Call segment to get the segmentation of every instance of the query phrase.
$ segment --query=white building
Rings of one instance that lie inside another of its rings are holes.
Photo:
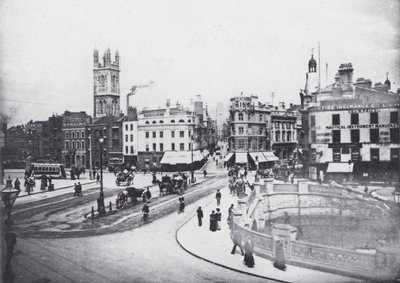
[[[136,120],[134,121],[127,121],[123,122],[123,153],[124,163],[128,163],[132,165],[136,164],[139,145],[138,132],[138,121]]]

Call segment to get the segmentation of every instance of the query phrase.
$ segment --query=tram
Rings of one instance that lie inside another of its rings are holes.
[[[39,178],[43,175],[50,176],[53,178],[66,178],[66,173],[63,164],[55,163],[32,163],[32,174],[35,178]]]

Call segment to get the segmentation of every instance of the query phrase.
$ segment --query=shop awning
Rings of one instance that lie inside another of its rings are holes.
[[[251,157],[254,161],[254,162],[258,162],[257,161],[261,163],[264,162],[268,162],[268,160],[267,160],[262,152],[251,152],[249,153]]]
[[[263,154],[266,160],[269,161],[279,161],[279,158],[276,156],[275,155],[273,152],[274,151],[264,151]]]
[[[329,163],[328,164],[327,173],[352,173],[353,171],[354,163],[337,163],[331,162]]]
[[[248,162],[247,157],[247,152],[236,152],[235,155],[235,163],[246,163]]]
[[[195,150],[197,151],[193,151],[193,162],[200,161],[204,159],[205,157],[203,153],[201,152],[199,151],[201,150]],[[191,155],[191,152],[190,153]]]
[[[194,162],[203,160],[204,158],[203,154],[198,150],[194,151],[193,152],[193,159],[192,158],[192,152],[190,151],[165,151],[165,152],[160,162],[160,164],[168,164],[172,165],[181,164],[191,164],[193,160],[193,163]]]
[[[203,156],[206,157],[209,155],[209,151],[206,149],[205,148],[202,152]]]
[[[229,154],[225,157],[224,161],[227,162],[232,158],[233,154],[234,153],[227,153]]]

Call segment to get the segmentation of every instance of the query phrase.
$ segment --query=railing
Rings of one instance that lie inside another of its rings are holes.
[[[263,234],[253,231],[250,230],[240,226],[234,222],[233,227],[234,231],[237,231],[237,233],[240,233],[242,239],[247,239],[248,236],[251,236],[254,244],[254,248],[256,253],[260,255],[265,255],[269,257],[272,257],[274,253],[273,251],[274,249],[274,245],[272,236],[267,235]]]
[[[308,188],[309,192],[312,193],[332,194],[337,195],[342,195],[342,191],[336,188],[332,187],[327,187],[319,185],[309,185]]]
[[[292,184],[274,184],[273,187],[273,191],[276,192],[292,192],[290,193],[298,192],[298,185]]]

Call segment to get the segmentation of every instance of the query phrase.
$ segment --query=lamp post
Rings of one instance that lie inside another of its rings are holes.
[[[191,136],[191,183],[194,183],[194,171],[193,156],[193,150],[194,144],[193,133]]]
[[[92,143],[91,134],[90,132],[88,137],[89,141],[89,150],[90,166],[90,180],[94,179],[93,173],[92,162],[93,164],[92,159]]]
[[[5,207],[7,211],[7,217],[9,221],[10,224],[12,224],[11,212],[13,204],[14,204],[20,192],[20,190],[14,189],[12,185],[12,181],[9,176],[9,178],[6,182],[6,187],[2,190],[1,191],[1,197],[4,203]]]
[[[103,186],[103,148],[104,138],[100,138],[99,140],[100,150],[100,195],[97,201],[98,205],[98,211],[100,215],[104,215],[105,213],[104,197]]]

